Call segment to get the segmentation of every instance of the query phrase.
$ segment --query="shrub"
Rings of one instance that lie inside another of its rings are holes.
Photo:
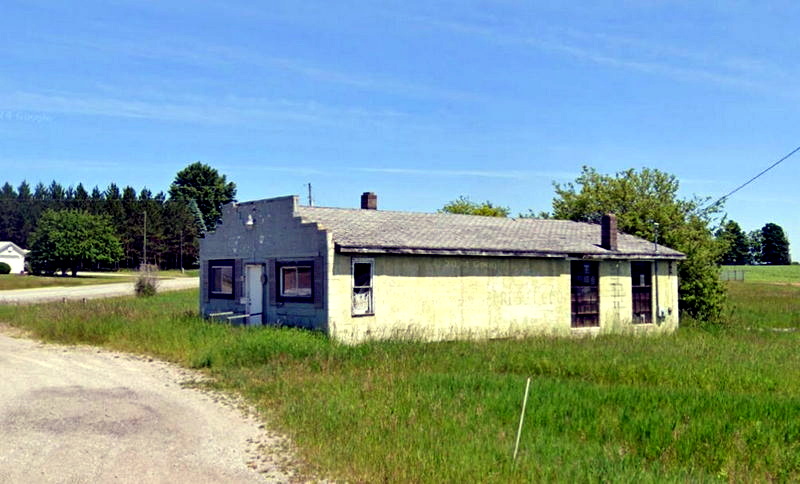
[[[139,269],[139,273],[134,286],[136,295],[139,297],[149,297],[153,296],[157,293],[158,279],[157,277],[158,269],[156,265],[142,264]]]
[[[11,271],[11,266],[4,262],[0,262],[0,274],[9,274]]]

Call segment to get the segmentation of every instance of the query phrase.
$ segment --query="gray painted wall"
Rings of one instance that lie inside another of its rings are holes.
[[[246,264],[264,264],[266,278],[263,295],[264,303],[264,324],[297,326],[322,330],[327,330],[326,293],[326,280],[328,245],[328,235],[315,224],[306,224],[294,215],[297,197],[290,196],[243,203],[224,205],[222,212],[222,222],[218,224],[215,231],[207,234],[200,242],[200,311],[205,316],[214,313],[231,311],[238,314],[246,313],[245,284],[244,272]],[[278,282],[276,264],[288,261],[314,261],[314,302],[282,302],[276,293]],[[208,280],[209,261],[234,259],[234,297],[230,299],[214,298],[209,295]],[[249,228],[246,223],[251,216],[252,224]]]

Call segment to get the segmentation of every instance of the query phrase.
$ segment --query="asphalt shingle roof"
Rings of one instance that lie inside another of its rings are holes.
[[[305,222],[317,224],[330,232],[337,247],[341,252],[482,255],[497,255],[543,257],[583,256],[620,259],[647,258],[684,259],[684,254],[659,244],[656,251],[653,242],[619,232],[617,251],[610,251],[600,247],[601,225],[561,220],[520,219],[434,213],[421,213],[298,206],[295,213]]]

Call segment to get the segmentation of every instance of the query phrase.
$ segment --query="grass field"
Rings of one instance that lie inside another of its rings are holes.
[[[795,283],[800,284],[800,265],[761,266],[753,266],[740,265],[736,266],[722,266],[721,273],[736,271],[743,272],[745,282],[762,282],[785,283]]]
[[[777,328],[800,328],[800,287],[755,283],[730,283],[732,308],[727,327],[685,327],[667,337],[608,336],[578,339],[535,338],[519,341],[457,342],[426,344],[407,342],[370,343],[351,347],[336,344],[315,333],[286,329],[248,329],[203,322],[196,317],[197,291],[163,294],[148,300],[121,298],[78,304],[54,304],[20,308],[0,307],[0,320],[26,329],[49,341],[95,344],[159,357],[208,372],[222,389],[238,391],[261,410],[268,423],[292,436],[311,473],[349,481],[453,482],[610,481],[800,481],[800,332],[773,331]],[[534,378],[517,463],[511,460],[526,377]]]

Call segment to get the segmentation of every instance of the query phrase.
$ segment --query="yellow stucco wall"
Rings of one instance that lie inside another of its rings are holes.
[[[662,331],[677,328],[677,277],[668,275],[666,262],[659,265],[659,295],[663,308],[668,301],[674,309],[665,324],[631,325],[631,297],[630,262],[600,261],[600,328],[571,329],[570,261],[561,259],[379,255],[363,257],[374,260],[373,298],[374,316],[351,316],[352,279],[351,272],[351,256],[334,253],[329,256],[328,314],[328,330],[331,336],[341,341],[356,342],[374,338],[410,338],[432,340],[465,338],[510,337],[534,334],[590,334],[615,331]]]
[[[588,330],[602,333],[625,332],[631,331],[642,332],[670,332],[676,330],[679,322],[678,313],[678,283],[676,263],[661,261],[652,265],[653,286],[652,293],[652,311],[654,324],[632,324],[632,296],[631,265],[629,261],[602,261],[599,266],[600,284],[600,328],[593,328]],[[656,307],[656,303],[661,311],[661,317]],[[673,272],[670,276],[670,266]]]

